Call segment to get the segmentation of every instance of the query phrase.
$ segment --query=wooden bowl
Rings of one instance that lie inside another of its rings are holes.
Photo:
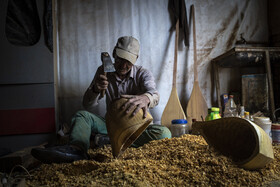
[[[106,125],[108,133],[108,135],[110,139],[110,143],[112,147],[112,151],[113,155],[115,158],[122,154],[142,133],[148,126],[152,121],[153,119],[150,113],[147,113],[147,117],[143,119],[143,110],[141,110],[134,116],[132,116],[133,109],[130,113],[126,113],[124,109],[121,109],[121,106],[128,100],[124,98],[122,98],[113,102],[112,102],[108,109],[105,117],[106,119]]]
[[[231,157],[237,164],[246,169],[250,169],[251,170],[263,168],[263,167],[274,159],[272,144],[270,139],[266,132],[257,125],[250,121],[245,119],[234,117],[229,117],[210,121],[200,122],[195,122],[193,125],[193,130],[200,133],[205,139],[209,145],[214,147],[218,151],[227,156]]]

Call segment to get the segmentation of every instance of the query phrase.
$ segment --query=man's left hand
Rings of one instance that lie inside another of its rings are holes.
[[[147,114],[148,105],[150,102],[148,96],[144,95],[122,95],[120,96],[129,100],[122,106],[123,107],[121,108],[126,110],[126,113],[128,113],[132,110],[134,109],[133,113],[131,114],[134,116],[138,113],[140,109],[143,109],[143,118],[146,118]]]

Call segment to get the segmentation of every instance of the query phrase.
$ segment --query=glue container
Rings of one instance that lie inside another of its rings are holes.
[[[272,123],[269,117],[254,117],[254,123],[261,127],[268,135],[271,139],[272,141],[271,133],[271,129]]]
[[[175,119],[173,120],[172,121],[171,128],[170,128],[172,135],[172,137],[179,137],[183,135],[184,134],[188,134],[189,132],[188,126],[187,124],[187,120],[183,119]]]

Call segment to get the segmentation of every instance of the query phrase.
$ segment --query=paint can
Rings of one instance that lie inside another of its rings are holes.
[[[280,144],[280,124],[278,123],[273,123],[271,128],[272,136],[273,143],[278,144]]]

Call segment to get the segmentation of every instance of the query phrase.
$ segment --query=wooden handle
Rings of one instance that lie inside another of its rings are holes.
[[[102,90],[101,93],[100,98],[103,98],[105,94],[105,90]],[[104,72],[104,75],[107,76],[107,72]]]
[[[176,23],[176,28],[175,43],[175,48],[174,57],[174,61],[173,76],[173,82],[172,84],[173,88],[176,88],[176,82],[177,66],[177,54],[178,48],[179,32],[179,18]]]
[[[198,80],[197,63],[197,56],[196,41],[196,33],[195,18],[195,10],[194,5],[191,5],[192,12],[193,24],[193,42],[194,58],[194,81],[197,81]]]

